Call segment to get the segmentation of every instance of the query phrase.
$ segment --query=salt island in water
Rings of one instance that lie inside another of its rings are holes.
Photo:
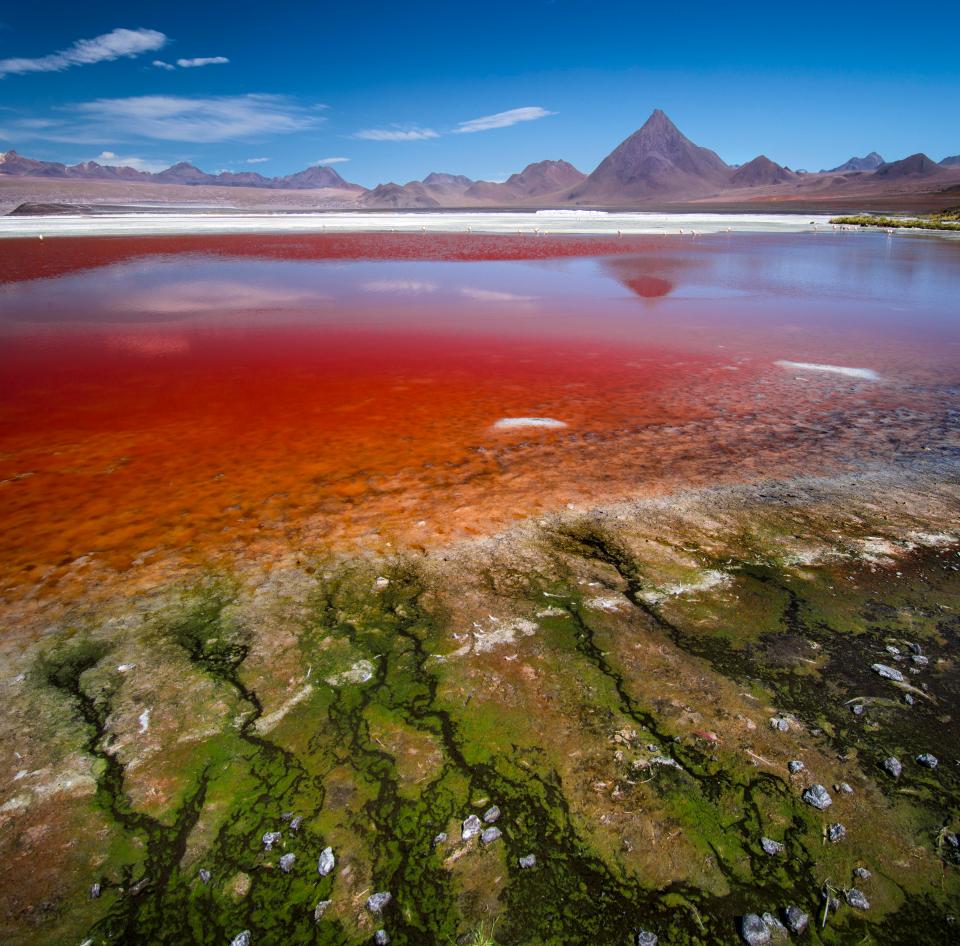
[[[77,220],[3,220],[0,261],[1,732],[8,749],[0,775],[0,930],[9,943],[407,944],[496,942],[505,944],[946,943],[960,930],[960,737],[953,717],[960,692],[960,324],[957,319],[960,244],[948,237],[841,231],[811,217],[718,222],[568,213],[486,221],[502,215],[386,215],[355,221]]]

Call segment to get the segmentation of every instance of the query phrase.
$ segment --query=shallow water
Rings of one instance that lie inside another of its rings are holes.
[[[532,514],[681,486],[756,478],[763,474],[851,467],[950,442],[960,383],[960,245],[946,241],[832,232],[611,240],[509,237],[365,235],[5,241],[7,263],[0,273],[1,501],[8,527],[0,540],[8,587],[51,577],[80,558],[119,571],[160,554],[200,562],[218,554],[302,546],[421,547],[490,531]],[[519,426],[505,421],[532,416],[557,423]]]

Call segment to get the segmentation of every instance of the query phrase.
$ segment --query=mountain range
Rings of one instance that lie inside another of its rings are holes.
[[[12,150],[0,155],[0,186],[11,178],[23,178],[24,182],[88,182],[92,185],[112,185],[110,199],[117,200],[117,187],[129,187],[122,196],[135,202],[138,185],[179,185],[178,199],[183,199],[183,188],[194,188],[208,198],[225,193],[222,188],[285,192],[309,191],[312,195],[289,199],[300,206],[399,209],[572,206],[622,207],[649,206],[658,203],[737,204],[761,202],[826,203],[857,199],[868,201],[894,195],[960,193],[960,156],[948,157],[938,164],[922,153],[888,163],[876,152],[853,158],[833,170],[809,173],[779,165],[763,154],[740,166],[727,165],[715,152],[688,140],[663,111],[656,109],[642,127],[617,146],[589,175],[563,160],[536,161],[502,182],[476,181],[462,175],[434,172],[419,181],[380,184],[370,189],[348,182],[329,166],[313,166],[294,174],[271,178],[252,171],[209,174],[184,161],[157,173],[89,161],[73,165],[29,159]],[[152,187],[151,200],[163,200]],[[83,198],[97,202],[99,193]]]

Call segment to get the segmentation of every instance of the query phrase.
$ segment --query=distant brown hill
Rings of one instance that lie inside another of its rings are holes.
[[[820,173],[841,173],[855,171],[872,171],[884,164],[885,162],[881,155],[874,151],[863,157],[852,157],[843,164],[828,171],[824,171]]]
[[[313,166],[291,175],[269,178],[254,172],[222,172],[215,175],[207,173],[187,162],[180,162],[160,172],[151,173],[124,166],[107,166],[91,161],[69,166],[58,162],[48,162],[27,158],[12,150],[0,155],[0,174],[14,176],[91,180],[128,181],[132,183],[146,183],[203,186],[251,187],[269,189],[333,189],[362,192],[367,189],[346,181],[331,167]]]
[[[883,164],[873,174],[878,179],[886,179],[890,180],[907,177],[926,176],[941,173],[942,167],[921,152],[900,160]]]
[[[762,185],[774,185],[793,180],[797,177],[796,173],[774,162],[765,156],[761,155],[736,170],[730,177],[730,185],[737,187],[750,187]]]
[[[579,203],[606,203],[616,199],[660,197],[668,196],[680,198],[703,196],[727,186],[732,170],[714,151],[697,146],[682,134],[664,112],[657,108],[642,127],[618,146],[584,181],[569,192],[569,200]]]

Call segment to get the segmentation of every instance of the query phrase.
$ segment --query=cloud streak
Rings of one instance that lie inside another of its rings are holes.
[[[213,57],[181,58],[177,60],[177,65],[183,68],[196,68],[210,65],[227,64],[231,61],[226,57],[218,56]]]
[[[323,120],[314,109],[304,106],[285,96],[261,94],[247,94],[238,96],[202,97],[198,98],[156,95],[109,99],[99,99],[69,107],[82,123],[81,132],[91,137],[101,133],[115,139],[124,136],[163,140],[208,143],[268,135],[291,133],[313,127]]]
[[[355,133],[352,137],[363,140],[400,142],[432,139],[440,137],[439,133],[429,128],[421,128],[417,127],[406,129],[398,127],[391,128],[367,129]]]
[[[406,142],[438,138],[446,134],[467,134],[508,127],[520,123],[536,120],[557,114],[538,106],[526,106],[460,122],[450,131],[438,132],[431,128],[395,124],[385,128],[366,129],[355,133],[352,138],[375,141]]]
[[[9,75],[19,75],[31,73],[58,72],[77,66],[94,64],[124,58],[132,58],[147,52],[160,50],[169,40],[162,32],[146,29],[129,30],[120,28],[93,38],[77,40],[72,46],[38,58],[9,58],[0,60],[0,78]]]
[[[91,160],[103,165],[113,167],[129,167],[140,171],[159,172],[169,167],[171,163],[132,156],[119,156],[114,151],[105,150]]]
[[[472,133],[508,127],[523,122],[536,120],[556,114],[541,107],[522,107],[458,123],[453,132],[459,134]]]
[[[347,162],[351,160],[349,157],[339,156],[332,157],[327,157],[314,162],[319,166],[325,166],[333,164]]]

